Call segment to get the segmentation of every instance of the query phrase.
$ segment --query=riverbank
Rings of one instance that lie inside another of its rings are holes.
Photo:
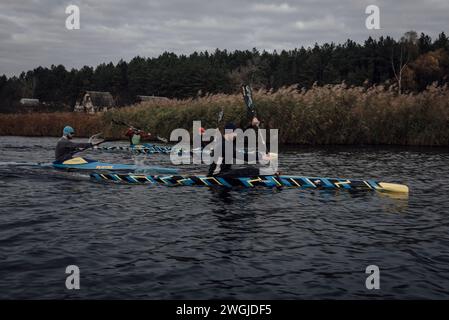
[[[449,88],[432,86],[421,93],[398,95],[395,90],[388,90],[382,86],[375,86],[368,88],[339,85],[330,85],[322,87],[317,86],[308,90],[298,91],[293,88],[285,88],[273,93],[264,91],[254,92],[254,98],[260,119],[264,121],[265,128],[279,128],[279,143],[284,144],[322,145],[333,144],[365,144],[449,146]],[[224,121],[235,121],[243,127],[246,123],[246,110],[240,94],[230,95],[219,94],[196,99],[147,102],[96,115],[90,115],[70,113],[50,113],[6,114],[0,115],[0,135],[37,136],[59,136],[63,126],[69,124],[76,128],[78,136],[87,136],[102,131],[104,136],[111,139],[123,138],[124,127],[112,124],[112,119],[118,119],[143,128],[161,136],[169,137],[171,131],[176,128],[192,129],[192,121],[201,120],[204,127],[216,127],[218,112],[224,107]]]

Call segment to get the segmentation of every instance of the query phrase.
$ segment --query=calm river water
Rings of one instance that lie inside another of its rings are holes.
[[[0,299],[47,299],[51,298],[126,299],[303,299],[426,298],[449,299],[449,154],[448,149],[367,147],[324,147],[281,150],[280,165],[282,172],[290,174],[370,179],[407,184],[410,188],[409,198],[396,198],[373,192],[354,193],[304,190],[243,190],[222,194],[203,188],[188,187],[138,186],[104,184],[76,178],[38,166],[18,165],[14,162],[51,162],[56,138],[0,137]],[[90,151],[85,156],[103,161],[133,163],[132,155],[126,153]],[[81,273],[81,290],[70,291],[65,288],[65,267],[77,264]],[[380,290],[366,290],[366,268],[376,264],[380,270]],[[147,158],[147,164],[170,165],[167,155],[152,155]],[[205,167],[197,166],[178,167],[183,172],[205,172]]]

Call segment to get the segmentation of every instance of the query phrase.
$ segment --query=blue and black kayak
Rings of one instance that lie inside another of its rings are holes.
[[[54,168],[59,169],[71,171],[95,171],[122,172],[124,171],[129,172],[133,172],[137,171],[142,172],[147,172],[165,174],[175,174],[179,171],[173,168],[168,168],[156,166],[141,166],[126,164],[117,164],[102,162],[97,161],[80,157],[78,157],[62,162],[53,162],[52,165]]]
[[[307,177],[303,176],[271,175],[264,175],[248,177],[190,176],[185,176],[173,175],[163,176],[132,174],[109,173],[105,174],[95,172],[90,174],[91,178],[97,181],[107,181],[119,183],[136,184],[155,184],[167,186],[198,186],[228,188],[236,188],[241,187],[245,188],[266,187],[270,188],[279,187],[305,189],[354,190],[368,190],[401,193],[408,193],[409,189],[406,185],[391,183],[379,182],[372,180],[358,180],[334,178]]]
[[[169,155],[174,151],[180,156],[188,155],[189,156],[196,154],[201,155],[203,152],[209,155],[210,151],[204,151],[200,148],[186,149],[190,151],[185,151],[181,148],[175,149],[170,146],[155,145],[147,144],[143,145],[119,146],[101,146],[96,148],[97,150],[106,151],[122,151],[131,152],[135,154],[164,154]],[[242,149],[237,151],[242,154],[246,154],[255,153],[254,151],[246,151]]]

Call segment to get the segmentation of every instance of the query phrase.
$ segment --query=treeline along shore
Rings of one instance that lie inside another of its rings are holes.
[[[447,85],[439,86],[434,84],[419,92],[399,95],[395,86],[349,86],[343,83],[338,85],[313,86],[308,89],[297,90],[297,86],[283,87],[276,91],[266,90],[258,90],[253,93],[259,116],[265,128],[279,129],[279,143],[284,144],[306,144],[314,145],[337,144],[376,144],[399,145],[449,146],[449,89]],[[69,124],[75,128],[78,136],[87,137],[101,131],[107,139],[123,139],[125,127],[115,124],[112,120],[119,120],[168,138],[172,130],[178,128],[192,129],[192,121],[201,119],[203,128],[217,128],[218,113],[224,107],[224,119],[220,125],[228,121],[233,121],[243,126],[246,120],[246,110],[241,94],[214,94],[189,99],[175,99],[160,101],[150,101],[93,115],[66,112],[11,114],[0,114],[0,135],[33,136],[60,136],[64,125]]]
[[[145,58],[137,56],[128,62],[121,60],[117,63],[103,63],[95,67],[85,66],[80,69],[67,69],[62,65],[53,65],[49,68],[40,66],[16,76],[8,77],[0,75],[0,113],[19,113],[25,108],[19,101],[25,98],[38,100],[41,104],[37,111],[62,112],[71,110],[87,91],[109,92],[114,98],[115,106],[122,107],[139,102],[139,96],[154,96],[175,99],[184,99],[200,97],[209,94],[234,94],[242,83],[250,83],[255,88],[265,88],[269,90],[277,90],[283,87],[296,85],[300,88],[310,89],[315,83],[319,85],[346,83],[351,86],[379,85],[396,83],[398,93],[420,92],[436,81],[440,86],[449,82],[449,39],[443,31],[434,39],[422,33],[418,35],[416,31],[410,31],[398,40],[389,37],[369,38],[361,44],[348,40],[342,44],[326,43],[310,47],[270,52],[255,49],[242,51],[215,50],[214,52],[195,52],[189,55],[178,55],[166,52],[157,57]]]

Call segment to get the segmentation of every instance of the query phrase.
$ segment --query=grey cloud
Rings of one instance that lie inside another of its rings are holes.
[[[232,50],[254,48],[272,50],[279,50],[328,42],[343,42],[349,38],[360,42],[371,36],[391,35],[397,38],[410,29],[427,33],[434,37],[446,28],[449,11],[449,0],[401,0],[397,1],[375,0],[268,0],[264,1],[224,0],[153,0],[149,1],[127,0],[38,0],[5,2],[0,4],[0,74],[17,75],[22,71],[32,69],[40,65],[63,64],[68,68],[86,65],[94,66],[100,63],[123,59],[128,60],[135,56],[156,56],[165,51],[188,54],[196,50],[212,50],[216,48]],[[65,7],[70,4],[80,5],[81,14],[81,30],[65,30]],[[366,30],[365,25],[365,7],[371,4],[379,5],[381,12],[381,30]]]

